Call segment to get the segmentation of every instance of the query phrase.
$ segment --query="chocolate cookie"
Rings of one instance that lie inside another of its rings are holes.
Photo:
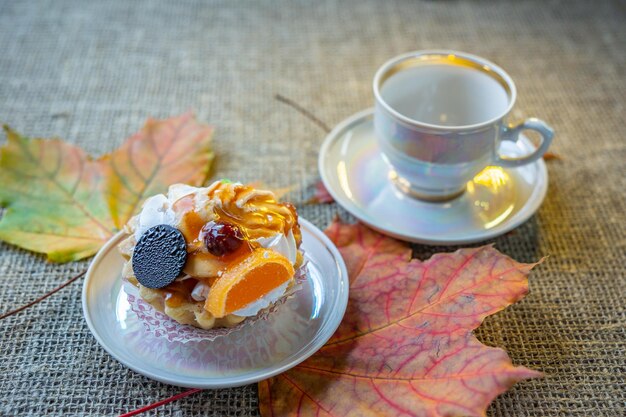
[[[168,225],[162,224],[148,229],[140,238],[134,249],[132,259],[132,265],[134,273],[138,281],[144,286],[150,288],[162,288],[173,282],[181,273],[186,261],[187,255],[186,240],[180,231]]]

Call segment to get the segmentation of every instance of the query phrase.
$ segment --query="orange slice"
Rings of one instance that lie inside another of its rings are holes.
[[[211,288],[204,308],[218,319],[244,307],[291,279],[295,273],[294,268],[287,258],[272,250],[261,248],[257,248],[249,255],[224,273]]]

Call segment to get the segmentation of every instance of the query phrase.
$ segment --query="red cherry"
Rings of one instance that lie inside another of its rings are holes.
[[[240,248],[245,239],[240,229],[236,226],[228,223],[214,222],[208,222],[203,228],[203,239],[208,252],[216,256],[223,256],[234,252]]]

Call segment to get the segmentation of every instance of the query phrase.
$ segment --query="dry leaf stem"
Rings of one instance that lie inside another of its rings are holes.
[[[329,133],[331,130],[327,124],[322,121],[311,112],[294,101],[279,94],[275,95],[276,100],[288,105],[306,117],[311,121],[317,125],[326,132]]]
[[[202,389],[190,389],[186,391],[168,398],[159,401],[143,407],[123,414],[118,417],[129,417],[144,413],[160,406],[177,400],[196,393],[202,391]]]
[[[34,305],[40,302],[54,294],[72,283],[80,278],[85,275],[87,271],[85,270],[74,276],[64,283],[55,288],[36,299],[18,308],[5,313],[0,316],[0,320],[18,313],[25,309]]]

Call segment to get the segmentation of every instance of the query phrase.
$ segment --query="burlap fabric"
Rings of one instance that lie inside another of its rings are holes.
[[[487,320],[477,333],[485,343],[507,349],[514,362],[546,372],[545,378],[520,383],[495,401],[487,413],[492,416],[626,416],[626,266],[625,199],[626,179],[626,148],[624,138],[626,83],[626,11],[620,1],[509,1],[344,1],[340,2],[120,1],[92,4],[81,1],[1,1],[0,6],[0,120],[31,136],[60,136],[97,155],[115,148],[149,116],[164,117],[195,109],[199,119],[215,124],[216,177],[263,181],[274,186],[299,186],[290,198],[301,203],[309,198],[318,177],[316,159],[325,131],[274,97],[278,93],[302,104],[330,126],[373,103],[370,82],[377,67],[389,57],[411,50],[440,47],[477,53],[498,63],[511,73],[520,91],[514,117],[539,116],[553,125],[557,133],[553,150],[564,159],[549,162],[550,189],[542,209],[515,233],[495,240],[498,249],[521,261],[534,261],[547,254],[551,257],[532,274],[529,295],[522,302]],[[148,379],[129,370],[110,357],[94,340],[81,315],[81,280],[34,307],[0,322],[0,415],[115,415],[184,391]],[[88,261],[63,265],[47,264],[42,257],[5,245],[0,246],[0,313],[47,291],[88,266]],[[206,391],[165,406],[150,415],[258,416],[257,390],[254,385],[241,388]],[[346,215],[338,206],[300,205],[300,214],[323,228],[335,214]],[[416,256],[424,258],[444,248],[415,247]]]

